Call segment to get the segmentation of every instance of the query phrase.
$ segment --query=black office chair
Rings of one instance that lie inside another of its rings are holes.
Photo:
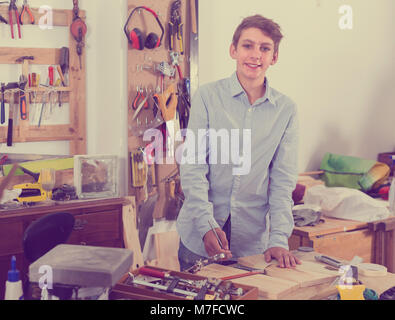
[[[23,241],[24,255],[30,264],[34,262],[55,247],[60,244],[66,243],[73,229],[75,220],[72,214],[66,213],[52,213],[54,214],[49,214],[38,219],[29,225],[24,234]],[[69,288],[54,287],[51,293],[60,298],[65,300],[70,299],[73,291]],[[25,292],[29,293],[25,296],[31,297],[31,287],[28,280],[27,282],[28,287]]]

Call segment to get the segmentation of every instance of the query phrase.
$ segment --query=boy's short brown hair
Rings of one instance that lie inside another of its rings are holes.
[[[237,28],[233,36],[232,44],[236,47],[240,38],[242,31],[249,28],[257,28],[261,30],[265,35],[269,37],[273,40],[274,44],[274,50],[275,54],[278,51],[280,42],[283,36],[280,30],[280,26],[272,20],[266,18],[258,14],[256,15],[250,16],[243,19],[243,20]]]

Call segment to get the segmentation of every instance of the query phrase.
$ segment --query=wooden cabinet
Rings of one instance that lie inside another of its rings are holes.
[[[15,255],[17,259],[17,267],[21,273],[21,277],[24,282],[28,281],[28,272],[29,262],[25,259],[23,249],[23,236],[26,229],[32,222],[45,215],[58,212],[66,212],[72,214],[75,219],[74,229],[68,240],[68,244],[114,247],[124,247],[123,236],[122,209],[124,203],[124,199],[120,198],[115,199],[101,199],[78,201],[71,201],[66,203],[58,202],[54,202],[50,205],[38,205],[33,207],[15,210],[0,211],[0,299],[4,299],[5,282],[7,278],[7,273],[10,268],[11,257]]]

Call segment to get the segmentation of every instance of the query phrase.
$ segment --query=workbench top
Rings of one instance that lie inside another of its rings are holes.
[[[366,287],[375,291],[379,295],[390,288],[395,286],[395,274],[388,272],[386,276],[378,277],[370,277],[359,275],[359,279]],[[318,253],[314,252],[308,252],[292,251],[298,258],[308,261],[316,261],[314,257]],[[321,294],[317,289],[317,297],[322,297],[322,296],[327,288],[322,288]],[[340,259],[338,259],[343,262],[347,262]],[[337,257],[332,257],[335,258]]]

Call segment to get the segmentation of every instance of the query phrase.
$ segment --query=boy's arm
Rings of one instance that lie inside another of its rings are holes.
[[[289,122],[273,158],[270,171],[269,198],[269,202],[270,208],[269,212],[270,220],[270,226],[269,243],[268,248],[279,247],[288,250],[288,240],[294,227],[294,222],[292,214],[292,205],[293,207],[292,193],[296,185],[298,168],[297,164],[298,156],[298,121],[295,106],[293,115],[290,118]]]
[[[201,90],[198,90],[194,97],[189,120],[188,127],[180,170],[181,185],[185,198],[183,206],[183,221],[187,220],[194,224],[197,231],[203,240],[204,235],[210,230],[209,219],[214,227],[219,227],[213,216],[213,205],[208,199],[209,183],[207,176],[209,172],[209,166],[206,161],[209,143],[207,133],[209,125],[208,112],[201,94]]]

